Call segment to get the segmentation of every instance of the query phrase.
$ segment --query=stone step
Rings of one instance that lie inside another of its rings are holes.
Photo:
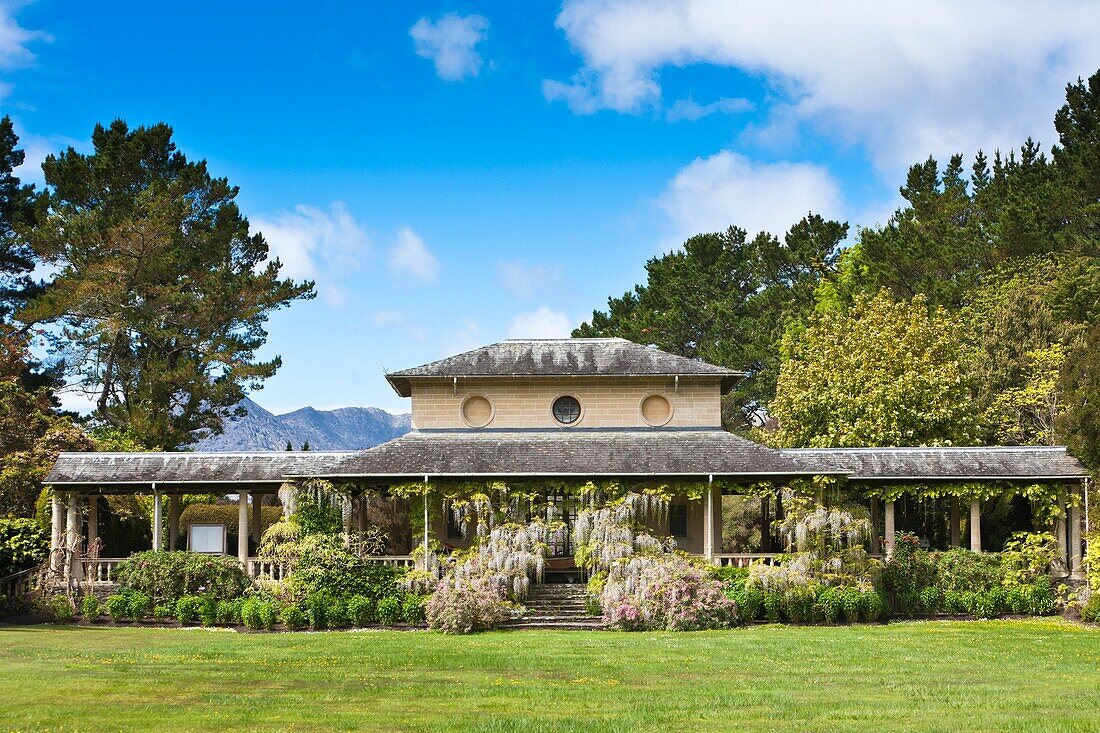
[[[511,630],[599,630],[604,628],[602,620],[590,621],[568,620],[562,620],[558,621],[514,622],[505,625],[501,628]]]

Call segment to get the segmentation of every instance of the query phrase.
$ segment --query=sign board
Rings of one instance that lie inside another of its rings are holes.
[[[225,524],[219,523],[203,523],[199,524],[190,524],[188,528],[188,547],[191,552],[213,554],[225,554],[227,529]]]

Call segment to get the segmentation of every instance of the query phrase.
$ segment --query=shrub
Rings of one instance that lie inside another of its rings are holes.
[[[223,625],[237,625],[241,623],[242,619],[242,613],[243,599],[219,600],[216,605],[216,612],[217,622]]]
[[[218,621],[218,603],[212,595],[200,596],[201,601],[198,606],[198,615],[201,625],[205,627],[211,627],[216,625]]]
[[[95,621],[100,616],[101,610],[101,606],[97,597],[93,594],[89,593],[82,598],[81,603],[81,613],[85,620],[90,621]]]
[[[10,518],[0,518],[0,578],[33,567],[43,561],[49,553],[49,535],[34,519]]]
[[[830,587],[823,587],[817,595],[815,603],[815,611],[826,621],[830,623],[835,623],[840,620],[843,614],[843,597],[839,589]]]
[[[887,614],[889,606],[884,595],[873,590],[866,590],[861,592],[861,610],[860,614],[863,619],[869,621],[877,621],[885,618]]]
[[[777,591],[764,592],[763,603],[765,619],[772,622],[778,622],[783,619],[785,603],[783,594]]]
[[[175,605],[175,616],[183,625],[192,624],[199,618],[200,609],[204,604],[204,600],[201,596],[191,595],[180,598]]]
[[[1006,594],[1006,604],[1010,612],[1016,614],[1027,614],[1031,613],[1031,598],[1028,587],[1020,586],[1007,589]]]
[[[401,614],[404,621],[409,624],[420,624],[424,622],[426,617],[424,606],[426,601],[429,596],[418,594],[406,594],[402,602]]]
[[[655,629],[692,630],[728,627],[737,621],[736,604],[726,594],[724,584],[707,576],[703,569],[680,554],[664,553],[660,554],[642,554],[614,561],[610,567],[608,580],[601,595],[601,604],[605,619],[611,626],[627,630]]]
[[[995,617],[999,611],[997,602],[997,598],[992,592],[972,591],[964,591],[963,595],[966,611],[978,619],[990,619]]]
[[[943,608],[946,613],[955,615],[967,613],[967,607],[966,592],[958,590],[946,590],[943,595]]]
[[[1081,610],[1081,619],[1086,622],[1095,623],[1100,621],[1100,592],[1093,591]]]
[[[352,626],[361,627],[369,625],[374,619],[374,602],[369,598],[362,595],[355,595],[348,600],[347,605],[348,618]]]
[[[920,604],[924,611],[930,614],[935,614],[940,612],[943,607],[943,602],[942,593],[938,587],[934,586],[927,586],[920,591],[919,596]]]
[[[380,599],[377,604],[377,616],[380,623],[387,626],[392,625],[401,619],[401,599],[395,595]],[[465,591],[455,591],[461,593]]]
[[[259,620],[263,629],[270,630],[274,627],[277,621],[279,613],[278,604],[274,601],[263,601],[259,608]]]
[[[73,602],[69,596],[63,595],[58,595],[49,599],[46,605],[47,611],[54,622],[64,624],[72,623],[75,619],[76,612]]]
[[[861,591],[857,588],[849,586],[840,589],[840,598],[843,611],[843,615],[846,620],[853,623],[859,621],[863,614],[863,599]]]
[[[218,598],[227,600],[239,597],[252,585],[250,580],[235,558],[179,551],[174,552],[150,551],[133,555],[117,567],[116,578],[122,588],[145,593],[157,602],[177,600],[186,595],[211,594]]]
[[[311,628],[318,630],[326,628],[329,624],[330,611],[333,603],[331,596],[327,593],[323,591],[318,591],[308,595],[305,602],[305,609]]]
[[[163,603],[159,604],[156,604],[153,609],[153,617],[156,622],[163,622],[172,618],[175,614],[175,605],[171,603]]]
[[[1048,533],[1038,533],[1018,532],[1013,534],[1005,544],[1001,557],[1001,564],[1003,575],[1003,584],[1007,587],[1028,586],[1036,582],[1040,577],[1047,576],[1051,566],[1058,556],[1058,546],[1055,537]]]
[[[116,594],[106,598],[105,606],[106,611],[112,620],[117,623],[130,617],[131,611],[130,599],[126,595]]]
[[[129,603],[128,614],[133,620],[138,621],[142,620],[150,609],[151,605],[151,599],[147,594],[139,592],[134,592],[129,594]]]
[[[251,630],[256,630],[263,627],[260,610],[260,607],[264,602],[258,598],[249,598],[243,602],[240,611],[241,620],[244,626]]]
[[[1038,616],[1044,616],[1054,614],[1057,608],[1057,603],[1050,576],[1042,576],[1026,589],[1028,600],[1028,608],[1027,613]]]
[[[935,584],[945,591],[951,590],[968,591],[988,589],[1002,585],[1003,573],[999,556],[987,553],[979,553],[957,548],[942,552],[929,553],[935,567],[936,579]]]
[[[307,625],[308,617],[301,607],[296,604],[289,604],[283,607],[281,614],[282,622],[287,629],[294,630],[302,629]]]
[[[495,628],[510,616],[510,607],[498,592],[485,585],[457,589],[447,586],[441,587],[428,600],[425,609],[429,627],[447,633],[468,633]],[[379,616],[382,617],[382,605],[391,599],[396,609],[398,599],[390,597],[379,603]]]
[[[328,628],[343,628],[351,625],[349,619],[346,601],[341,599],[337,599],[331,603],[328,614]]]
[[[810,586],[790,587],[784,595],[784,606],[788,620],[795,623],[807,623],[815,620],[815,607],[817,599],[815,588]]]
[[[323,535],[314,535],[304,539],[301,545],[301,553],[292,576],[288,582],[288,590],[298,599],[307,598],[311,593],[324,592],[334,598],[348,598],[354,595],[362,595],[377,601],[384,597],[399,594],[397,581],[405,573],[404,569],[372,563],[365,563],[346,548],[340,538]]]
[[[733,599],[737,602],[739,617],[742,621],[750,621],[759,619],[763,617],[764,609],[764,593],[760,590],[756,588],[745,588],[742,595],[739,597],[735,595]]]

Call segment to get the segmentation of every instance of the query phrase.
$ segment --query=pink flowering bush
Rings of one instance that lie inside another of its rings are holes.
[[[635,556],[613,564],[600,596],[600,604],[609,627],[625,630],[697,630],[729,627],[737,623],[737,608],[735,602],[728,598],[720,581],[706,577],[698,567],[681,555],[667,553],[660,555]]]
[[[515,606],[509,603],[500,591],[487,583],[468,584],[459,588],[442,581],[425,606],[426,619],[430,628],[447,633],[468,633],[493,629],[512,616]]]

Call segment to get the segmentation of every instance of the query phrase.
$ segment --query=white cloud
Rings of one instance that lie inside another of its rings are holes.
[[[745,229],[750,237],[763,230],[780,236],[810,210],[827,217],[842,215],[841,195],[837,183],[823,167],[804,163],[757,164],[743,156],[727,150],[708,157],[697,159],[680,170],[659,199],[659,204],[674,222],[676,245],[694,234],[724,230],[732,224]]]
[[[409,33],[414,41],[414,48],[417,55],[432,60],[438,77],[447,81],[461,81],[470,76],[476,76],[484,63],[475,46],[486,38],[489,24],[485,17],[477,15],[462,16],[449,12],[434,21],[422,16],[410,29]]]
[[[0,68],[5,69],[21,68],[33,64],[36,58],[34,54],[28,47],[31,42],[38,40],[48,42],[52,41],[52,37],[47,33],[28,30],[19,25],[14,17],[13,10],[19,7],[19,4],[3,3],[0,7]]]
[[[398,330],[416,341],[424,341],[429,337],[425,328],[411,320],[405,313],[395,310],[385,310],[371,314],[368,319],[374,326],[382,328],[390,328]]]
[[[670,106],[666,114],[666,119],[671,122],[684,120],[694,121],[710,115],[718,113],[728,115],[734,115],[753,110],[755,106],[751,101],[743,98],[722,98],[705,105],[701,105],[691,98],[678,100]]]
[[[547,288],[553,279],[553,275],[545,265],[537,264],[531,265],[522,260],[512,260],[499,263],[498,270],[500,284],[505,290],[519,298],[529,299]]]
[[[251,220],[253,230],[262,232],[269,246],[271,258],[279,258],[283,265],[281,273],[285,277],[316,280],[319,295],[333,306],[342,304],[346,296],[339,284],[342,274],[359,267],[369,254],[371,249],[369,238],[342,202],[333,202],[327,212],[311,206],[299,205],[291,212],[282,212],[269,216],[255,216]]]
[[[411,229],[406,227],[399,230],[396,243],[390,251],[389,264],[391,271],[410,275],[423,281],[431,281],[435,279],[440,269],[440,264],[438,260],[430,251],[421,237]]]
[[[534,312],[519,314],[513,318],[509,328],[509,338],[535,339],[542,338],[565,338],[569,337],[574,327],[574,322],[564,312],[551,309],[545,305]]]
[[[609,109],[632,113],[660,105],[662,68],[704,64],[731,68],[761,78],[778,101],[772,109],[780,120],[789,119],[867,146],[879,168],[893,170],[929,155],[1018,145],[1029,133],[1048,143],[1053,141],[1052,117],[1067,82],[1095,71],[1100,62],[1096,29],[1100,27],[1100,4],[1089,0],[929,0],[919,3],[885,3],[878,0],[826,3],[816,1],[731,3],[726,0],[567,0],[556,21],[584,64],[569,82],[547,80],[542,86],[547,99],[565,101],[579,114]]]

